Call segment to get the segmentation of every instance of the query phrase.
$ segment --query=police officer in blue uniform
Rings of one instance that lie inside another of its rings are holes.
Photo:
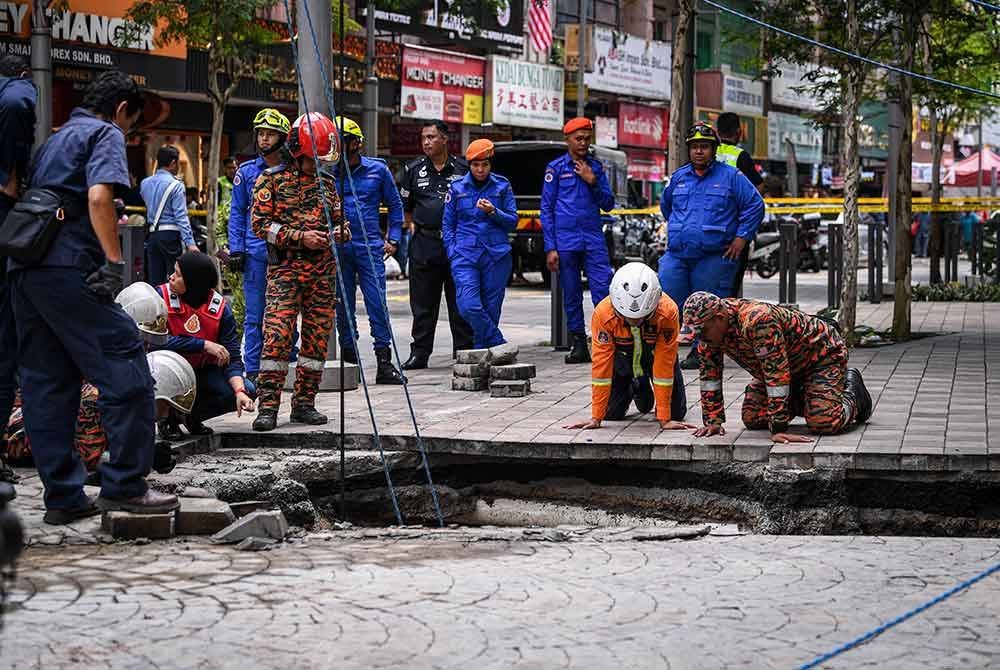
[[[506,288],[512,269],[512,255],[508,234],[514,231],[518,220],[516,204],[510,183],[505,177],[491,173],[491,162],[494,155],[494,144],[486,138],[471,142],[465,154],[471,171],[458,181],[453,182],[446,197],[442,228],[443,239],[457,288],[457,304],[463,318],[472,326],[475,349],[490,348],[507,342],[499,328],[501,310]]]
[[[256,113],[253,124],[258,157],[240,165],[234,178],[230,214],[228,223],[229,269],[234,272],[242,272],[245,303],[243,360],[247,377],[255,381],[260,368],[260,361],[263,344],[263,321],[267,280],[267,243],[255,235],[251,229],[250,210],[253,203],[252,192],[258,176],[266,169],[282,164],[282,149],[290,129],[289,119],[273,108],[265,108]]]
[[[362,155],[364,137],[360,126],[352,119],[338,116],[335,121],[341,135],[350,172],[350,182],[342,165],[338,163],[334,170],[344,215],[351,224],[351,241],[340,249],[339,260],[346,296],[341,295],[341,286],[337,284],[338,300],[343,308],[336,310],[336,321],[342,357],[346,362],[357,363],[357,349],[350,336],[349,317],[357,334],[356,297],[358,283],[361,289],[371,329],[377,363],[376,384],[402,385],[404,379],[392,362],[390,325],[385,305],[386,289],[384,254],[393,255],[398,248],[403,221],[403,206],[392,175],[384,161]],[[384,202],[388,210],[388,227],[384,240],[379,226],[379,208]]]
[[[34,133],[37,92],[31,80],[31,71],[24,59],[18,56],[8,55],[0,58],[0,137],[5,138],[0,144],[0,223],[1,225],[20,194],[21,182],[27,178],[27,169]],[[6,259],[0,258],[0,426],[6,426],[16,394],[16,355],[17,339],[6,273]],[[4,479],[4,467],[0,463],[0,480]]]
[[[571,338],[572,349],[565,359],[566,363],[590,363],[582,304],[581,270],[585,267],[592,300],[595,306],[608,295],[612,271],[601,223],[601,210],[610,211],[614,206],[614,196],[601,163],[589,154],[594,122],[582,116],[567,121],[563,130],[569,151],[546,167],[542,192],[540,214],[548,269],[558,274],[563,293],[568,332]]]
[[[175,146],[164,145],[157,152],[157,169],[154,174],[142,180],[139,188],[147,210],[148,233],[145,245],[147,268],[147,281],[154,286],[164,284],[172,271],[174,264],[184,251],[198,251],[188,215],[184,183],[176,177],[179,171],[179,151]]]
[[[661,196],[661,210],[668,226],[668,246],[659,264],[659,278],[664,291],[679,305],[683,305],[690,294],[697,291],[707,291],[722,297],[730,297],[740,256],[748,241],[754,236],[764,216],[764,202],[756,188],[737,168],[715,159],[720,140],[714,128],[709,123],[699,122],[692,126],[686,137],[690,162],[677,170],[670,178]],[[695,346],[681,367],[698,366]]]
[[[122,510],[137,513],[166,513],[178,507],[177,497],[148,489],[145,479],[152,465],[154,438],[154,401],[153,384],[137,325],[114,300],[122,287],[125,269],[117,233],[117,217],[113,202],[114,190],[130,188],[124,135],[138,119],[144,103],[136,83],[124,73],[112,70],[102,73],[86,89],[81,107],[74,109],[69,120],[37,151],[29,189],[49,189],[60,194],[62,223],[41,262],[26,266],[11,259],[9,268],[20,355],[19,368],[26,428],[39,474],[45,488],[46,523],[63,524],[105,510]],[[85,468],[73,447],[82,378],[99,389],[98,405],[111,459],[100,466],[101,493],[95,504],[84,493]]]

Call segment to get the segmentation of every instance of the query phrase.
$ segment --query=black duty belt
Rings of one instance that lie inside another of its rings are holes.
[[[441,228],[434,228],[418,227],[416,233],[433,239],[442,240],[442,232]]]
[[[328,251],[327,249],[322,249],[318,250],[291,250],[280,252],[284,260],[300,260],[316,262],[322,260],[326,255]]]

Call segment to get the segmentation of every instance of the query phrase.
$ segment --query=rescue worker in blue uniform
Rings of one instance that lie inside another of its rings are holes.
[[[263,340],[263,321],[267,280],[267,243],[255,235],[251,229],[250,212],[253,201],[252,192],[258,177],[264,170],[281,165],[283,161],[282,150],[291,126],[289,119],[273,108],[264,108],[254,116],[253,126],[258,157],[240,165],[233,182],[231,206],[228,224],[229,255],[228,266],[231,271],[243,273],[243,285],[245,301],[245,315],[243,327],[243,361],[247,378],[255,381],[259,372]]]
[[[659,279],[664,290],[677,305],[683,305],[690,294],[697,291],[706,291],[724,298],[731,297],[733,283],[743,249],[756,233],[764,214],[764,201],[755,187],[737,168],[715,159],[720,140],[715,130],[709,123],[697,122],[688,130],[686,141],[690,162],[673,173],[663,191],[660,206],[668,227],[667,248],[659,264]],[[687,369],[698,367],[696,345],[681,366]]]
[[[41,261],[27,265],[10,260],[9,269],[20,356],[19,367],[25,424],[44,489],[45,522],[62,525],[103,510],[121,510],[136,513],[166,513],[178,508],[178,498],[149,489],[144,479],[152,465],[154,446],[154,388],[138,326],[114,300],[123,285],[125,267],[117,234],[117,217],[113,200],[115,188],[128,189],[130,184],[126,154],[125,134],[140,117],[144,101],[136,83],[120,70],[102,72],[85,90],[81,107],[74,109],[68,121],[37,152],[28,189],[48,189],[61,195],[61,205],[55,215],[63,220]],[[108,441],[109,461],[101,464],[101,492],[96,504],[83,493],[86,470],[73,445],[83,378],[98,388],[97,405]]]
[[[572,347],[565,359],[566,363],[590,363],[582,304],[581,270],[585,267],[592,301],[595,306],[608,296],[612,269],[602,229],[601,210],[610,211],[615,205],[613,193],[601,163],[589,154],[594,122],[584,117],[577,117],[566,123],[563,130],[568,148],[568,153],[549,163],[546,169],[542,189],[540,213],[547,267],[552,272],[558,272]]]
[[[473,329],[474,348],[480,349],[490,348],[507,342],[499,328],[501,310],[506,288],[512,269],[512,254],[508,235],[515,230],[518,218],[516,204],[510,183],[506,178],[491,172],[491,162],[494,155],[494,144],[486,138],[471,142],[465,153],[470,172],[452,184],[446,197],[442,226],[442,236],[457,289],[457,303],[462,317]]]
[[[0,58],[0,135],[4,140],[0,145],[0,226],[20,194],[20,186],[26,179],[34,133],[37,92],[31,80],[31,71],[27,63],[19,56],[8,55]],[[17,338],[6,273],[6,258],[0,258],[0,426],[7,426],[16,393]],[[0,460],[0,481],[12,478]]]
[[[342,307],[335,313],[342,358],[347,362],[358,363],[356,343],[352,341],[348,318],[357,334],[356,305],[358,284],[361,289],[371,329],[377,363],[376,384],[398,385],[403,383],[403,378],[392,362],[390,325],[387,312],[384,255],[393,255],[398,248],[403,221],[403,205],[392,174],[383,160],[362,155],[364,137],[361,127],[351,119],[339,116],[334,120],[340,132],[350,173],[349,181],[341,163],[334,168],[338,191],[342,199],[342,209],[351,226],[351,241],[340,249],[339,263],[346,296],[341,295],[341,285],[337,282],[337,295]],[[388,228],[384,239],[379,224],[379,207],[384,203],[388,210]]]

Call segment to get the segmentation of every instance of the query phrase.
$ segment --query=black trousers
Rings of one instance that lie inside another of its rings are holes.
[[[160,231],[149,234],[145,243],[146,269],[147,282],[155,287],[165,283],[174,270],[175,263],[185,250],[180,237],[180,233],[176,231]]]
[[[640,414],[645,414],[653,410],[655,402],[651,378],[651,365],[644,359],[643,376],[636,378],[632,370],[632,349],[622,348],[615,351],[614,374],[612,379],[611,394],[605,420],[623,420],[633,400]],[[684,381],[679,362],[675,360],[673,389],[671,399],[671,419],[677,421],[684,420],[687,409]]]
[[[219,416],[236,411],[236,396],[222,367],[212,365],[195,370],[196,378],[196,399],[191,412],[192,418],[198,421],[204,421]],[[256,398],[256,387],[248,380],[244,380],[245,391],[252,398]]]
[[[418,230],[411,240],[409,254],[409,268],[410,306],[413,317],[411,355],[421,357],[429,357],[433,351],[434,339],[439,315],[442,289],[445,293],[454,350],[473,349],[473,334],[471,326],[461,318],[456,301],[456,291],[448,259],[445,252],[443,242],[438,238]]]
[[[16,391],[17,347],[17,337],[10,290],[6,275],[7,257],[0,257],[0,424],[5,430],[12,408]],[[3,222],[16,201],[5,194],[0,193],[0,223]]]

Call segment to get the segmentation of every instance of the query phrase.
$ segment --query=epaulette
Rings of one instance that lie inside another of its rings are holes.
[[[283,164],[279,164],[279,165],[267,168],[262,174],[271,175],[277,174],[284,170],[287,167]]]

